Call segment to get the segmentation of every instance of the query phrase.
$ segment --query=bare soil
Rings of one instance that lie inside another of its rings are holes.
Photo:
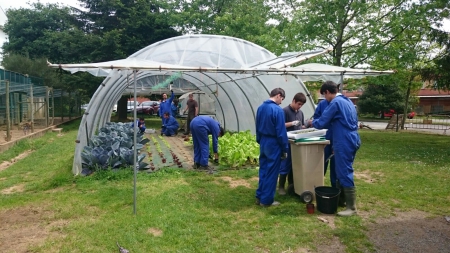
[[[22,153],[9,161],[4,161],[1,163],[0,164],[0,171],[2,171],[6,169],[12,165],[14,163],[26,157],[34,151],[31,150],[25,151],[27,152]]]
[[[6,253],[13,252],[21,253],[30,252],[30,247],[34,247],[42,245],[50,238],[56,239],[64,236],[57,231],[68,224],[68,221],[54,219],[53,213],[42,207],[29,206],[31,207],[23,207],[15,209],[5,210],[0,212],[0,222],[1,226],[0,233],[0,245],[1,251]]]
[[[29,135],[31,134],[31,130],[24,130],[23,126],[19,125],[13,125],[11,128],[11,141],[14,141]],[[6,138],[7,134],[5,125],[0,125],[0,145],[6,143],[7,143]],[[34,126],[34,132],[47,128],[42,122],[44,121],[40,120],[36,120],[36,122]],[[52,126],[58,125],[68,121],[70,120],[66,117],[63,122],[60,118],[54,118]]]

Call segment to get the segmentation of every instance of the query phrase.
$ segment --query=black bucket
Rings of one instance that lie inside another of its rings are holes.
[[[317,210],[325,214],[335,214],[337,211],[340,192],[340,189],[334,187],[324,186],[320,186],[315,188],[315,193],[317,206]]]

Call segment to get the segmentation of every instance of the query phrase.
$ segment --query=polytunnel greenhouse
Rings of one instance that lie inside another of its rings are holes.
[[[278,57],[269,51],[253,43],[240,39],[231,37],[214,35],[184,35],[155,43],[144,48],[125,59],[107,62],[82,64],[51,64],[50,66],[67,70],[72,72],[85,71],[97,76],[106,76],[105,80],[101,84],[90,101],[79,128],[73,166],[73,173],[78,174],[82,171],[81,156],[82,148],[88,144],[88,139],[101,127],[110,120],[112,107],[120,98],[124,92],[128,92],[133,88],[136,95],[136,90],[152,92],[157,89],[164,89],[168,91],[169,84],[180,91],[187,91],[198,90],[214,101],[215,109],[214,116],[227,131],[242,131],[249,130],[255,134],[255,120],[257,108],[263,101],[269,98],[270,91],[275,88],[280,87],[286,91],[286,98],[281,105],[283,107],[288,105],[296,93],[301,92],[307,95],[308,101],[302,108],[306,119],[314,114],[315,105],[302,79],[313,80],[312,75],[321,77],[327,74],[343,78],[343,70],[337,71],[326,69],[314,69],[302,70],[300,66],[293,68],[289,66],[329,51],[323,50],[301,53],[285,53]],[[365,71],[358,74],[362,76],[371,74]],[[382,72],[372,72],[376,74],[382,74]]]

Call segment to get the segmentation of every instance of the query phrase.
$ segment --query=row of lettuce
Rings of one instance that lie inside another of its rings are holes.
[[[84,147],[81,154],[83,170],[83,174],[87,175],[97,170],[113,169],[117,169],[125,167],[132,167],[134,158],[134,149],[138,149],[138,164],[137,169],[145,169],[149,165],[143,161],[146,156],[145,150],[141,151],[148,139],[144,139],[144,134],[137,133],[137,143],[134,147],[134,130],[130,123],[122,123],[108,122],[105,126],[99,129],[98,134],[91,137],[88,145]],[[248,131],[233,133],[227,133],[223,136],[219,138],[219,153],[220,157],[219,162],[221,166],[234,168],[245,166],[258,166],[259,146],[256,142],[255,136]],[[212,155],[212,139],[210,135],[210,151]],[[188,143],[192,144],[192,138]]]

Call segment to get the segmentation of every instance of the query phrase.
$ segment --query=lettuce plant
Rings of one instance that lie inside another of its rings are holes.
[[[232,167],[239,167],[245,165],[258,165],[259,159],[259,145],[256,141],[256,136],[252,135],[250,131],[242,131],[244,132],[231,133],[227,132],[223,136],[219,138],[218,143],[219,145],[218,150],[220,158],[219,161],[220,165]],[[212,153],[212,138],[210,135],[210,153]]]

